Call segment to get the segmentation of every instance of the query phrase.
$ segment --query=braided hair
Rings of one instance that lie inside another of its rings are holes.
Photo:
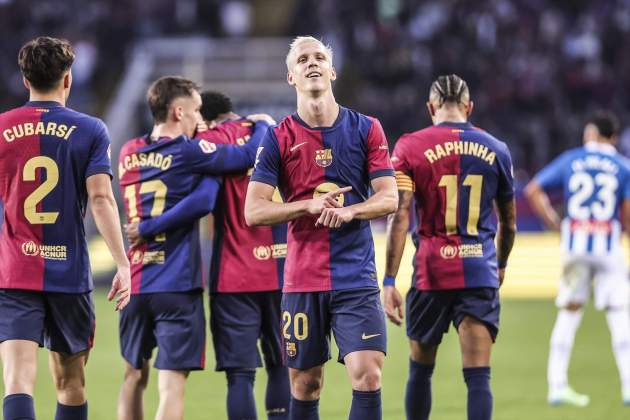
[[[436,101],[440,106],[447,102],[450,103],[456,104],[468,102],[470,96],[468,86],[466,82],[456,74],[450,74],[448,75],[440,75],[432,84],[430,90],[430,99]]]

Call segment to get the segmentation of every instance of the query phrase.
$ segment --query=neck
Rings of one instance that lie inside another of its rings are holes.
[[[231,120],[236,120],[241,118],[241,116],[231,111],[226,113],[220,114],[213,120],[216,124],[220,124],[226,121]]]
[[[64,106],[65,106],[66,102],[66,97],[65,90],[57,90],[49,92],[42,93],[31,89],[29,96],[29,101],[50,101],[57,102]]]
[[[449,109],[441,109],[436,112],[434,118],[433,116],[433,121],[436,125],[441,123],[448,122],[463,123],[467,122],[466,116],[462,114],[459,110]]]
[[[173,139],[185,134],[184,131],[179,123],[170,121],[166,121],[168,122],[158,123],[154,125],[150,138],[157,139],[165,137]]]
[[[299,116],[305,123],[311,127],[329,127],[333,125],[337,118],[339,113],[339,106],[336,102],[332,90],[328,90],[319,95],[306,95],[298,93],[297,106],[297,112]]]

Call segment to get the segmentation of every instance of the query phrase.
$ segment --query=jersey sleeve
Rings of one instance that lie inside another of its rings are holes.
[[[497,188],[497,199],[501,201],[508,201],[513,199],[514,195],[513,165],[510,152],[506,144],[504,146],[502,151],[498,156],[497,160],[499,176]]]
[[[539,172],[535,175],[534,179],[543,189],[548,190],[560,189],[563,185],[563,173],[566,168],[566,166],[569,162],[568,154],[563,153],[547,165]]]
[[[391,160],[394,168],[397,186],[398,190],[405,191],[415,191],[415,184],[413,180],[411,166],[409,162],[406,150],[407,148],[407,143],[404,134],[396,143]]]
[[[377,118],[371,118],[372,124],[369,130],[367,141],[368,151],[367,155],[368,165],[368,172],[370,180],[378,177],[387,176],[394,176],[394,172],[390,158],[388,143],[381,125]]]
[[[267,131],[267,132],[262,141],[258,150],[254,167],[254,171],[249,181],[255,181],[265,183],[274,187],[278,186],[278,181],[281,161],[279,144],[274,134],[272,129]]]
[[[160,215],[140,222],[139,229],[141,236],[146,238],[154,236],[158,234],[185,226],[193,222],[214,210],[215,205],[220,186],[220,182],[217,178],[208,176],[203,176],[191,193],[181,200],[175,205]]]
[[[111,166],[111,154],[109,134],[105,125],[101,120],[97,120],[94,128],[92,145],[89,151],[88,164],[86,168],[85,178],[100,173],[108,174],[112,178],[113,174]]]
[[[626,165],[624,165],[624,177],[622,183],[623,187],[622,194],[622,199],[625,200],[630,199],[630,166],[629,166],[626,161]]]

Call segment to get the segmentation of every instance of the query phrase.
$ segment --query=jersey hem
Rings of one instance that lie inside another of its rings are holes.
[[[345,290],[360,289],[379,289],[379,285],[375,283],[353,285],[350,287],[324,288],[320,286],[316,287],[307,288],[301,287],[296,287],[290,288],[286,287],[282,289],[282,293],[294,293],[317,292],[325,292]]]

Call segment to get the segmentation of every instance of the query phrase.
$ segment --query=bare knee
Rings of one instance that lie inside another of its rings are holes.
[[[381,351],[368,350],[349,353],[344,359],[348,373],[352,382],[352,389],[359,391],[375,391],[381,388],[381,372],[384,360],[384,355]]]
[[[410,340],[410,359],[416,363],[423,364],[427,365],[435,363],[437,354],[438,346],[436,345],[426,345],[419,342],[415,340]]]
[[[323,384],[323,376],[321,370],[314,371],[312,370],[303,371],[294,369],[291,369],[291,394],[297,399],[307,401],[318,399],[320,395]]]
[[[381,388],[381,376],[382,378],[381,369],[376,366],[363,370],[358,376],[352,380],[352,386],[354,390],[361,391],[375,391]]]
[[[570,302],[565,306],[564,305],[563,309],[571,312],[575,312],[581,310],[583,305],[580,303],[574,302]]]
[[[146,389],[148,382],[149,376],[149,372],[148,365],[144,366],[140,369],[137,369],[130,365],[127,365],[125,369],[124,376],[124,381],[126,385],[138,390],[142,390]]]

